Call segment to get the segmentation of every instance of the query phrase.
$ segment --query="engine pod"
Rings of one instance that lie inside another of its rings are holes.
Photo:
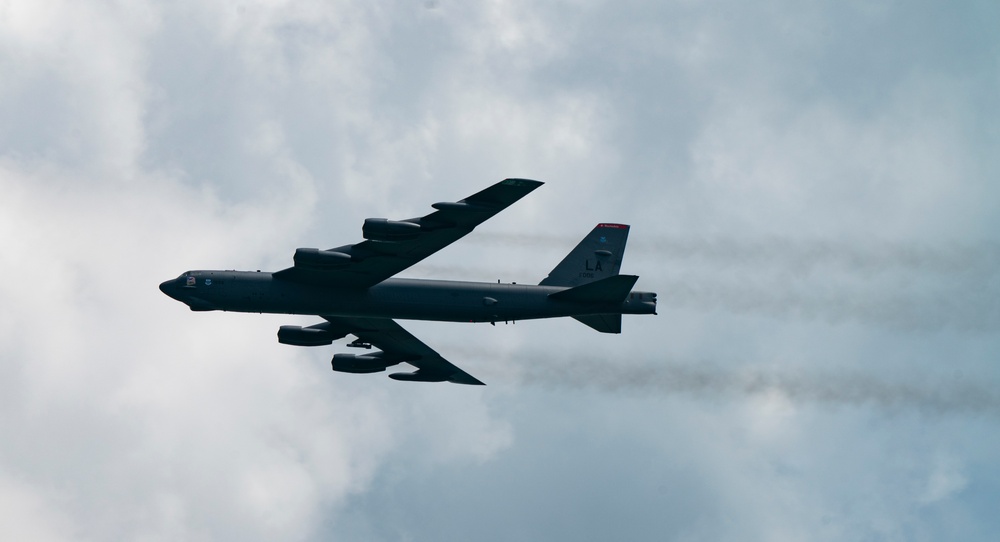
[[[343,267],[349,265],[351,261],[351,256],[345,253],[326,250],[322,250],[315,248],[297,248],[293,257],[295,267],[332,268]]]
[[[362,374],[385,371],[388,366],[396,364],[400,362],[386,359],[379,353],[374,354],[357,355],[351,354],[335,354],[332,359],[331,364],[333,371]]]
[[[322,346],[332,344],[333,341],[340,338],[326,329],[311,327],[304,328],[300,326],[288,325],[284,325],[279,328],[277,336],[279,343],[300,346]]]
[[[362,230],[363,237],[368,240],[375,241],[394,242],[412,240],[419,236],[422,228],[419,224],[405,221],[392,221],[385,218],[369,218],[365,220]]]

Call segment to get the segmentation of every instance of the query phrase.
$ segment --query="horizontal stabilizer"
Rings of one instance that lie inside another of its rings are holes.
[[[583,303],[621,303],[626,299],[639,276],[631,275],[616,275],[550,294],[548,297],[553,300]]]
[[[574,319],[602,333],[613,333],[617,334],[621,333],[622,327],[622,318],[621,314],[595,314],[593,315],[585,315],[573,316]]]

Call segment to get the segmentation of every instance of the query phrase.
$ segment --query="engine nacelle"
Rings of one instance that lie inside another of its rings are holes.
[[[388,360],[383,357],[381,353],[359,355],[349,354],[334,354],[331,364],[334,371],[349,373],[371,373],[384,371],[388,366],[396,364],[400,362]]]
[[[365,239],[375,241],[385,241],[389,242],[410,240],[418,237],[421,231],[421,225],[412,222],[400,221],[393,221],[383,218],[369,218],[364,221],[362,232]]]
[[[318,346],[329,345],[335,340],[340,338],[344,335],[338,336],[325,329],[320,329],[313,327],[304,328],[300,326],[288,325],[282,325],[278,331],[278,339],[279,343],[299,346]]]
[[[293,259],[295,266],[300,267],[329,268],[334,268],[343,267],[349,265],[351,261],[351,256],[344,253],[313,248],[298,248],[295,252]]]
[[[440,202],[430,205],[435,209],[443,211],[452,211],[465,213],[468,212],[496,212],[496,208],[485,205],[463,202]]]
[[[409,373],[394,373],[389,375],[390,378],[400,381],[423,382],[442,382],[448,380],[448,377],[440,374],[420,374],[420,371]]]

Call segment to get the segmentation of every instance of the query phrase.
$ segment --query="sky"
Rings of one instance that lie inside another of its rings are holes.
[[[0,270],[0,538],[14,540],[790,540],[993,540],[1000,527],[1000,221],[1000,5],[991,1],[538,2],[137,1],[4,0],[0,2]],[[276,343],[278,326],[315,324],[316,316],[195,313],[159,292],[156,285],[189,269],[278,270],[289,266],[295,247],[332,247],[359,241],[365,217],[422,217],[435,201],[456,201],[509,176],[547,183],[460,241],[403,273],[408,277],[536,283],[598,222],[632,225],[622,272],[641,276],[636,288],[659,293],[658,316],[626,316],[621,335],[600,334],[568,318],[503,325],[400,322],[411,332],[488,386],[417,384],[329,371],[329,358],[344,347],[298,348]]]

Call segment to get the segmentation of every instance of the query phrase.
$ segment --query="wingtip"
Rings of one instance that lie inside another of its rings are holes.
[[[545,183],[537,180],[522,178],[507,178],[500,182],[501,184],[506,185],[536,188]]]
[[[452,383],[468,385],[485,386],[486,384],[472,376],[467,374],[460,374],[447,380]]]

